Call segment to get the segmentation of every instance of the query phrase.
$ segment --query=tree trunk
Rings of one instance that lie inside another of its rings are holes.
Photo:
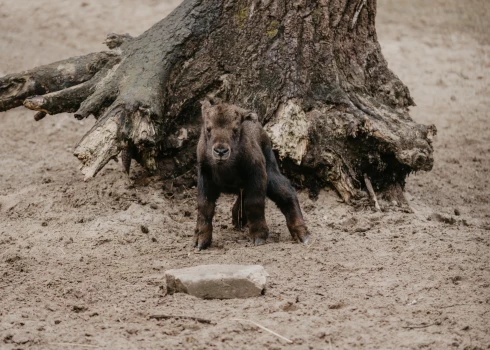
[[[282,168],[297,186],[306,187],[314,192],[330,183],[347,202],[365,187],[365,179],[370,179],[373,189],[399,195],[409,172],[431,169],[433,164],[431,141],[436,127],[417,124],[408,116],[408,108],[414,104],[407,88],[388,68],[378,43],[375,28],[376,0],[185,0],[170,15],[136,38],[125,35],[110,34],[106,42],[111,51],[73,58],[0,79],[0,112],[21,105],[39,112],[35,119],[41,119],[47,113],[75,112],[76,118],[97,117],[95,125],[76,146],[75,154],[82,162],[82,170],[87,178],[95,176],[109,160],[121,152],[128,172],[131,159],[135,159],[150,171],[156,171],[165,178],[178,178],[183,185],[194,181],[195,149],[200,130],[200,100],[206,98],[238,105],[256,112],[271,138]]]

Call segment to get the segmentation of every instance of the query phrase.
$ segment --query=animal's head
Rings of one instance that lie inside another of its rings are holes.
[[[206,141],[206,153],[218,163],[223,163],[236,156],[235,152],[237,151],[242,131],[242,123],[247,120],[257,122],[258,118],[256,114],[238,107],[232,105],[224,104],[211,105],[207,100],[202,103],[202,113],[203,123],[202,132]]]

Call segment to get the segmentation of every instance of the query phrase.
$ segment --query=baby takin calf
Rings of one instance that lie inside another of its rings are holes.
[[[202,103],[203,124],[197,149],[198,167],[198,216],[194,239],[194,244],[199,250],[209,248],[212,240],[212,224],[216,202],[221,193],[230,193],[239,195],[232,210],[233,224],[239,229],[248,222],[250,236],[255,245],[263,245],[268,237],[269,231],[265,218],[265,202],[266,196],[275,202],[286,218],[287,226],[293,239],[306,243],[309,237],[296,194],[289,180],[281,174],[273,152],[270,139],[258,121],[257,115],[235,106],[226,104],[211,105],[208,100]]]

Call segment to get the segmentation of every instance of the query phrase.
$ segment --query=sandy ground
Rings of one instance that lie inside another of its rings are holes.
[[[219,201],[214,248],[198,253],[189,246],[196,214],[193,189],[170,198],[156,179],[144,177],[138,169],[132,173],[138,186],[128,190],[116,163],[110,164],[95,180],[84,184],[71,148],[91,126],[92,121],[78,122],[69,115],[53,116],[35,124],[32,112],[21,108],[0,114],[0,349],[81,349],[85,348],[136,349],[150,348],[169,349],[208,348],[231,349],[337,349],[368,348],[490,349],[490,1],[378,0],[378,34],[386,57],[391,67],[409,87],[418,106],[410,112],[418,122],[435,124],[440,132],[435,141],[435,166],[432,172],[415,174],[408,179],[407,197],[414,213],[357,211],[339,202],[335,192],[326,191],[313,203],[304,192],[299,197],[315,242],[309,246],[291,243],[281,214],[270,202],[267,209],[272,235],[269,245],[253,248],[244,234],[230,230],[230,196]],[[77,1],[61,0],[0,0],[0,76],[71,56],[105,49],[101,43],[108,32],[139,34],[170,11],[179,1],[141,0]],[[202,300],[182,294],[166,296],[162,273],[167,269],[212,263],[264,264],[271,277],[264,297],[245,300]],[[212,320],[212,325],[182,319],[157,321],[148,319],[151,314],[196,316]],[[234,318],[254,320],[294,341],[290,345],[255,326]],[[142,233],[140,225],[147,225],[149,233]]]

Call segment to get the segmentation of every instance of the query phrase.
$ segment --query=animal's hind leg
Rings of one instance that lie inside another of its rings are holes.
[[[274,201],[286,218],[287,226],[293,239],[298,240],[304,243],[307,243],[309,239],[309,233],[305,224],[297,197],[296,193],[289,180],[283,175],[278,172],[272,171],[268,174],[267,196],[273,201]]]
[[[260,245],[265,244],[269,234],[269,230],[265,218],[265,204],[266,196],[267,176],[265,168],[255,168],[249,175],[243,192],[244,212],[248,222],[249,234],[255,245]]]
[[[220,194],[208,177],[203,174],[199,168],[198,175],[198,210],[197,223],[193,240],[194,247],[197,247],[199,250],[206,249],[211,245],[212,239],[212,230],[213,232],[212,222],[215,212],[216,201]]]
[[[260,245],[265,244],[269,234],[269,230],[265,218],[265,190],[261,193],[259,192],[251,194],[248,191],[245,195],[244,200],[244,207],[247,218],[249,222],[249,233],[251,238],[255,245]]]
[[[247,224],[247,220],[244,209],[244,203],[243,190],[241,189],[236,200],[232,209],[232,222],[236,230],[240,230],[246,226]]]

